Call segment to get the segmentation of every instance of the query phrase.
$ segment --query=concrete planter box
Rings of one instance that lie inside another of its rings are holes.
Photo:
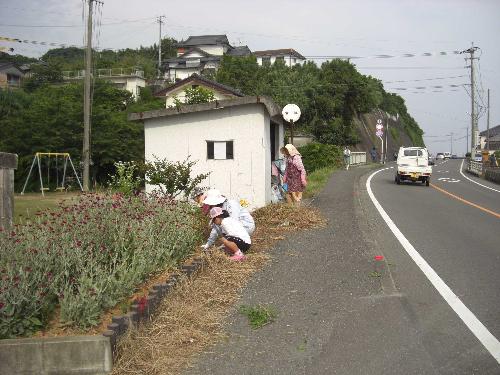
[[[191,265],[185,265],[180,268],[180,274],[173,274],[164,282],[153,286],[148,296],[135,300],[131,306],[128,314],[114,317],[102,336],[71,336],[47,338],[0,340],[0,374],[11,375],[44,375],[81,374],[96,375],[107,374],[112,370],[113,358],[116,352],[116,346],[119,339],[130,328],[150,319],[165,296],[172,290],[182,277],[189,277],[205,265],[204,259],[195,259]]]
[[[76,336],[74,337],[63,337],[47,338],[0,340],[0,373],[12,375],[21,374],[45,375],[54,374],[108,374],[112,368],[112,352],[109,338],[102,336]]]

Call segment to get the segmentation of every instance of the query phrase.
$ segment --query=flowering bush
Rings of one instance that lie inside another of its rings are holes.
[[[60,305],[60,318],[64,324],[84,328],[98,324],[102,312],[116,304],[131,293],[137,285],[144,281],[152,274],[175,264],[189,253],[200,239],[202,221],[196,208],[188,204],[158,196],[148,197],[141,195],[136,196],[85,194],[76,203],[61,206],[59,210],[40,213],[33,223],[15,226],[12,230],[0,232],[0,338],[28,335],[44,326],[56,306]]]

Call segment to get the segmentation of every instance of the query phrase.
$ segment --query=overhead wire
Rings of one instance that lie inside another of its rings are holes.
[[[458,76],[438,77],[426,78],[422,79],[404,80],[387,81],[383,81],[383,83],[399,83],[412,82],[429,81],[438,80],[451,79],[467,77],[467,75],[458,75]]]

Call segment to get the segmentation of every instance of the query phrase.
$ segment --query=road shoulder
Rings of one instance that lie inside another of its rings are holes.
[[[313,202],[329,220],[328,227],[294,235],[281,242],[271,253],[273,260],[264,269],[257,273],[243,291],[239,305],[272,305],[279,313],[275,322],[258,330],[252,330],[243,316],[234,308],[227,320],[227,339],[196,358],[187,374],[322,374],[326,373],[349,374],[360,373],[383,374],[431,374],[435,373],[431,359],[421,343],[417,327],[412,323],[414,314],[405,300],[394,288],[387,272],[373,259],[377,252],[377,242],[368,241],[373,230],[364,210],[369,206],[360,205],[360,179],[370,168],[362,167],[334,173],[325,188]]]

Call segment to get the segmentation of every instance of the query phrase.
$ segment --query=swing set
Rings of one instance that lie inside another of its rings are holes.
[[[74,166],[69,153],[45,153],[37,152],[33,159],[29,173],[24,185],[21,195],[23,195],[29,180],[35,164],[37,164],[38,168],[40,183],[40,189],[43,197],[44,195],[44,191],[49,191],[50,187],[51,158],[55,156],[55,163],[56,185],[55,191],[66,191],[66,174],[68,162],[71,166],[81,191],[83,190],[80,180]],[[42,172],[42,158],[47,157],[46,168],[47,166],[47,187],[44,188]],[[60,184],[59,173],[59,158],[62,158],[62,178]]]

